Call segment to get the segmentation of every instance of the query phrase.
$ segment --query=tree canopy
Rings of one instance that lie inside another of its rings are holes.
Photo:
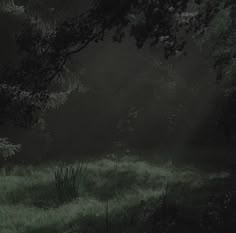
[[[90,44],[101,41],[107,33],[112,33],[114,42],[121,42],[126,35],[131,36],[135,39],[137,48],[141,49],[146,44],[153,46],[159,46],[163,48],[165,58],[184,52],[189,35],[195,35],[201,46],[213,60],[213,65],[218,71],[218,77],[222,78],[222,74],[235,74],[235,50],[234,46],[235,36],[232,31],[235,26],[235,2],[228,0],[158,0],[93,0],[86,11],[78,15],[76,14],[69,18],[58,17],[53,6],[53,1],[43,1],[47,6],[48,17],[42,17],[38,1],[25,0],[17,1],[3,0],[1,10],[7,14],[22,18],[22,28],[16,34],[17,56],[15,64],[1,65],[0,70],[0,124],[13,124],[18,126],[29,127],[42,124],[42,116],[49,107],[56,107],[65,102],[67,97],[79,84],[75,79],[76,75],[68,69],[70,59],[74,54],[78,54]],[[214,49],[224,43],[223,49]],[[211,42],[214,37],[214,43]]]

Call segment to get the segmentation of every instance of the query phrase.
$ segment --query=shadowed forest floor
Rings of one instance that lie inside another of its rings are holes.
[[[225,228],[225,222],[221,223],[227,214],[227,225],[231,227],[235,216],[235,205],[232,210],[232,199],[235,203],[232,190],[231,175],[227,171],[211,172],[204,171],[191,167],[177,165],[172,162],[148,162],[133,156],[118,156],[112,154],[100,159],[85,163],[84,178],[79,190],[78,197],[65,203],[59,200],[55,183],[54,172],[60,164],[32,166],[16,166],[9,168],[2,168],[0,172],[0,233],[102,233],[161,232],[167,232],[171,233],[184,232],[188,233],[195,232],[221,232],[220,229]],[[73,163],[74,168],[80,163]],[[222,202],[225,207],[221,206]]]

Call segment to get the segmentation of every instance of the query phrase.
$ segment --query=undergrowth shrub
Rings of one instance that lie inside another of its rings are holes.
[[[146,218],[146,225],[150,227],[149,232],[160,232],[167,233],[171,232],[171,233],[175,232],[176,225],[177,223],[179,208],[169,197],[169,190],[167,185],[164,192],[161,196],[157,203],[152,203],[152,206],[148,207],[150,208]]]
[[[84,165],[80,163],[79,165],[75,166],[68,166],[62,165],[56,168],[56,170],[54,173],[54,180],[56,188],[57,195],[60,202],[65,202],[70,201],[78,197],[80,192],[82,183],[84,182],[86,170],[87,170],[87,166]]]
[[[13,156],[18,152],[20,151],[21,147],[21,145],[17,144],[18,145],[14,144],[11,144],[13,143],[9,142],[7,138],[0,138],[0,159],[2,159],[7,160],[7,159],[12,157]]]
[[[236,228],[236,224],[235,220],[236,214],[236,193],[234,192],[225,192],[227,193],[220,194],[216,194],[212,195],[209,197],[202,215],[201,224],[203,233],[219,233],[226,232],[228,233],[235,232]]]

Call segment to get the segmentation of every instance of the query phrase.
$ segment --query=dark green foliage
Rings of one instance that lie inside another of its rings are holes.
[[[165,191],[160,200],[159,208],[155,210],[150,219],[152,221],[150,222],[153,228],[153,230],[155,229],[160,231],[164,233],[165,232],[173,232],[173,230],[176,226],[176,223],[178,215],[178,209],[176,205],[171,201],[169,200],[168,191],[168,186],[167,186]]]
[[[68,166],[61,165],[61,166],[57,168],[54,174],[54,179],[56,187],[56,191],[58,196],[59,201],[63,202],[68,201],[69,201],[78,197],[81,190],[81,186],[85,178],[86,167],[82,164],[81,163],[78,167]]]
[[[43,30],[38,24],[32,20],[32,14],[30,6],[31,2],[25,5],[27,11],[25,15],[27,19],[25,23],[24,28],[17,37],[17,41],[19,61],[14,67],[10,66],[1,68],[0,87],[0,95],[1,99],[0,106],[0,121],[4,124],[8,122],[25,127],[29,127],[38,123],[40,117],[40,113],[44,112],[49,101],[52,88],[56,80],[65,75],[65,66],[68,62],[73,54],[77,54],[84,49],[91,43],[103,40],[105,33],[112,30],[114,35],[114,40],[120,42],[127,32],[134,37],[138,48],[142,48],[146,42],[153,45],[162,44],[166,58],[184,50],[186,42],[183,35],[193,30],[197,31],[206,24],[206,19],[198,14],[192,14],[182,15],[188,10],[187,6],[190,0],[152,1],[141,0],[117,1],[97,0],[92,2],[90,9],[79,16],[69,18],[62,22],[58,21],[51,29]]]
[[[21,145],[15,145],[9,142],[7,138],[0,138],[0,162],[2,158],[3,159],[8,159],[10,157],[14,156],[16,152],[19,152],[21,148]]]
[[[73,15],[71,18],[61,17],[59,21],[57,14],[57,9],[53,7],[56,1],[16,1],[16,3],[24,5],[25,12],[22,13],[25,17],[21,32],[17,34],[16,44],[18,49],[17,54],[17,64],[11,64],[0,67],[0,124],[10,123],[19,126],[28,127],[39,125],[44,113],[48,108],[51,98],[57,82],[62,78],[66,78],[66,71],[68,63],[73,55],[80,52],[92,43],[101,41],[107,33],[112,32],[114,41],[121,42],[124,37],[128,35],[134,37],[137,47],[141,48],[146,44],[153,46],[162,46],[164,50],[164,55],[166,58],[183,52],[185,48],[188,33],[199,33],[200,36],[205,33],[206,29],[210,28],[212,21],[217,17],[220,10],[230,6],[231,19],[234,19],[234,2],[225,0],[224,1],[214,0],[195,1],[194,11],[188,5],[193,2],[189,0],[173,0],[167,1],[157,0],[153,1],[143,0],[92,0],[89,10],[79,15]],[[235,36],[232,32],[234,28],[232,24],[224,35],[224,36],[214,39],[216,45],[213,49],[215,52],[215,47],[220,48],[223,43],[227,45],[225,49],[213,54],[213,64],[222,77],[222,71],[232,77],[235,72],[235,51],[231,48],[233,44]],[[37,20],[33,20],[33,16],[50,26],[44,29],[40,26]],[[48,11],[47,16],[38,12]],[[63,1],[60,2],[60,9],[63,9]],[[62,100],[58,96],[54,102]],[[213,40],[210,38],[211,45]],[[229,38],[226,42],[225,38]]]
[[[228,193],[219,194],[215,194],[210,196],[206,204],[205,209],[202,215],[201,225],[204,233],[211,233],[234,232],[236,228],[235,220],[236,214],[236,199],[235,192],[226,192]]]
[[[140,205],[135,207],[134,211],[129,211],[129,218],[132,219],[133,224],[138,222],[139,227],[136,232],[143,232],[154,233],[158,232],[173,233],[183,232],[200,233],[222,233],[226,232],[230,233],[235,231],[235,217],[236,211],[235,194],[231,192],[220,195],[215,194],[215,195],[209,197],[208,201],[205,201],[203,205],[203,209],[199,208],[199,206],[187,207],[186,208],[185,203],[178,204],[174,202],[174,200],[169,197],[169,194],[165,195],[159,199],[148,200],[147,202],[140,203]],[[191,199],[191,196],[187,197]]]
[[[213,1],[204,1],[203,7],[210,13],[205,13],[210,20],[207,25],[207,29],[202,37],[200,37],[200,44],[203,51],[208,57],[210,61],[212,66],[216,69],[217,75],[217,81],[222,81],[227,83],[231,88],[235,81],[235,18],[235,13],[236,5],[235,1],[231,1],[225,0],[223,1],[215,0]]]

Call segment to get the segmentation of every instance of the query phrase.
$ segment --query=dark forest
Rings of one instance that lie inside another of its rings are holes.
[[[236,230],[236,44],[236,0],[231,0],[0,0],[0,233],[232,233]]]

